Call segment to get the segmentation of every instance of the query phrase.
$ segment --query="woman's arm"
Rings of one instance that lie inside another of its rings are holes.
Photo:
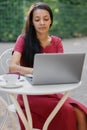
[[[32,74],[33,72],[33,68],[20,66],[21,53],[16,51],[13,53],[13,54],[9,67],[9,72],[18,72],[23,75],[28,74]]]

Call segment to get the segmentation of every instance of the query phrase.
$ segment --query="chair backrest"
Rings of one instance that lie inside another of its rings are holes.
[[[9,64],[12,56],[12,52],[13,48],[8,48],[10,49],[6,49],[0,56],[0,75],[3,74],[5,74],[9,72]],[[0,92],[0,96],[4,98],[8,105],[9,104],[10,105],[11,103],[12,105],[12,102],[8,94],[4,93],[5,92]],[[10,108],[10,109],[14,109],[16,108],[11,108],[9,105]],[[11,110],[13,111],[14,111],[16,110]]]
[[[6,49],[0,56],[0,74],[8,73],[9,71],[9,65],[12,54],[12,49],[14,48],[8,48],[10,49]]]

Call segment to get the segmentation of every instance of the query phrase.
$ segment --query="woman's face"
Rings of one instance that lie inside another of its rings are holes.
[[[51,22],[51,20],[50,15],[48,11],[43,9],[36,9],[33,13],[33,24],[35,28],[37,34],[38,33],[43,34],[48,32]]]

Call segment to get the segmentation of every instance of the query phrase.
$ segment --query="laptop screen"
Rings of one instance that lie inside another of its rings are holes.
[[[72,83],[76,83],[80,81],[81,79],[82,71],[84,62],[85,54],[86,53],[65,53],[61,54],[57,53],[50,53],[44,54],[40,53],[42,54],[37,54],[35,55],[34,64],[33,78],[32,79],[33,84],[39,85],[44,84],[42,85],[51,84],[61,84]]]

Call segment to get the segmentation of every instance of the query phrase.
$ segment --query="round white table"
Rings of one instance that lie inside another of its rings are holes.
[[[20,83],[21,84],[20,87],[14,88],[16,87],[7,88],[9,87],[5,88],[1,86],[6,83],[3,81],[3,75],[1,75],[0,78],[0,91],[3,91],[9,94],[13,102],[20,117],[24,125],[26,130],[37,130],[37,128],[33,128],[32,118],[29,105],[27,99],[27,95],[39,95],[54,94],[61,92],[64,92],[64,95],[53,110],[50,114],[46,121],[45,122],[42,130],[47,130],[48,127],[51,121],[62,106],[68,97],[71,91],[75,89],[81,85],[81,82],[77,83],[69,84],[57,84],[53,85],[55,84],[47,85],[31,85],[26,79],[26,78],[21,76]],[[15,95],[17,95],[18,94],[22,94],[23,98],[26,111],[27,116],[27,120],[19,104],[18,103]]]

